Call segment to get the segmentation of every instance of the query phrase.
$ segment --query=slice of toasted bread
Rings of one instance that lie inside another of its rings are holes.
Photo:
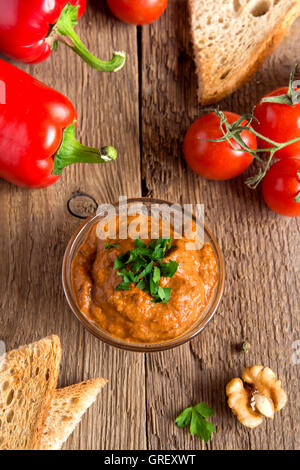
[[[80,421],[83,415],[96,399],[97,395],[107,382],[107,380],[100,378],[96,378],[79,383],[71,386],[56,390],[45,425],[40,450],[59,450],[63,444],[67,439]]]
[[[300,14],[300,0],[188,0],[189,5],[193,47],[198,79],[198,93],[199,101],[204,105],[215,103],[233,92],[247,81],[251,79],[266,58],[280,41],[292,23]]]
[[[0,360],[0,450],[34,450],[39,449],[44,425],[56,387],[61,356],[61,349],[59,337],[53,335],[27,346],[23,346],[7,353]]]

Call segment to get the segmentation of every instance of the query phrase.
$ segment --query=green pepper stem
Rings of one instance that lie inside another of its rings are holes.
[[[72,49],[75,52],[89,65],[98,71],[109,72],[115,72],[121,69],[124,65],[126,59],[126,55],[124,51],[119,52],[115,51],[110,61],[104,61],[99,59],[89,52],[78,36],[74,31],[74,27],[77,23],[77,19],[79,6],[74,6],[69,3],[67,3],[61,13],[60,17],[47,38],[46,41],[52,49],[56,49],[58,45],[58,42],[62,42]]]
[[[109,146],[103,147],[100,149],[84,146],[78,142],[75,136],[75,121],[65,129],[63,133],[63,138],[60,146],[54,157],[53,175],[61,175],[64,168],[70,164],[79,163],[91,163],[96,164],[103,163],[107,163],[117,158],[117,152],[115,148]]]

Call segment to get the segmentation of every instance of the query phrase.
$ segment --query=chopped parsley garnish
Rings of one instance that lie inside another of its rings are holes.
[[[134,243],[135,248],[117,257],[114,263],[114,269],[116,269],[118,275],[124,280],[115,288],[118,290],[129,290],[132,283],[136,285],[141,290],[150,294],[155,304],[160,302],[167,303],[171,295],[171,288],[164,288],[159,285],[161,277],[167,277],[172,278],[177,271],[178,263],[172,260],[165,262],[161,262],[171,248],[171,238],[166,239],[160,238],[150,242],[147,246],[141,239],[135,239]]]
[[[206,404],[206,403],[202,402],[194,406],[191,406],[186,409],[174,420],[178,427],[183,428],[190,425],[190,434],[194,434],[198,437],[206,442],[210,440],[212,433],[215,432],[215,427],[211,422],[206,419],[214,414],[213,410]]]

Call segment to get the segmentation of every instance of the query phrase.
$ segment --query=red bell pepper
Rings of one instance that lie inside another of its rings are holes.
[[[124,65],[125,59],[125,52],[114,52],[111,60],[106,62],[98,59],[89,52],[83,44],[75,32],[74,27],[77,23],[78,18],[82,16],[86,8],[86,0],[0,0],[0,51],[9,57],[27,63],[37,63],[46,59],[57,47],[59,42],[63,42],[78,54],[90,65],[96,69],[102,71],[117,71]]]
[[[76,112],[72,104],[65,96],[42,83],[16,67],[0,59],[0,82],[1,86],[0,113],[0,177],[19,186],[31,188],[43,188],[57,181],[65,166],[75,163],[105,163],[115,159],[118,155],[114,147],[105,147],[101,149],[92,148],[81,145],[75,138],[75,126],[77,118]]]

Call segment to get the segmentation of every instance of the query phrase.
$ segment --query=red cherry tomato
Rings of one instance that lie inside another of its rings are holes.
[[[278,161],[271,166],[263,180],[262,188],[264,200],[270,209],[282,215],[289,216],[300,216],[300,201],[296,203],[295,199],[300,193],[300,158],[294,157],[296,158],[289,158]]]
[[[168,0],[107,0],[107,3],[112,12],[118,19],[127,23],[138,25],[142,25],[151,23],[158,19],[162,14],[167,6]]]
[[[254,115],[259,122],[252,121],[252,126],[256,131],[274,141],[282,143],[297,137],[300,137],[300,103],[296,104],[293,106],[286,104],[265,102],[267,103],[259,102],[255,108]],[[279,159],[294,156],[300,156],[300,141],[278,150],[275,154],[275,158]],[[286,86],[273,91],[264,97],[272,97],[287,94],[289,89]],[[263,140],[258,139],[258,144],[259,148],[268,148],[273,145]]]
[[[227,141],[220,142],[216,143],[207,141],[207,139],[217,139],[223,136],[220,126],[220,118],[213,112],[202,116],[191,125],[186,134],[184,141],[184,155],[187,162],[194,171],[205,178],[216,180],[225,180],[233,178],[245,171],[253,161],[253,156],[247,152],[233,149]],[[255,135],[247,131],[242,131],[241,136],[244,142],[254,151],[257,147],[257,141]],[[231,124],[241,117],[234,113],[228,112],[224,112],[227,120]],[[232,140],[233,144],[237,149],[241,148],[236,142]]]

